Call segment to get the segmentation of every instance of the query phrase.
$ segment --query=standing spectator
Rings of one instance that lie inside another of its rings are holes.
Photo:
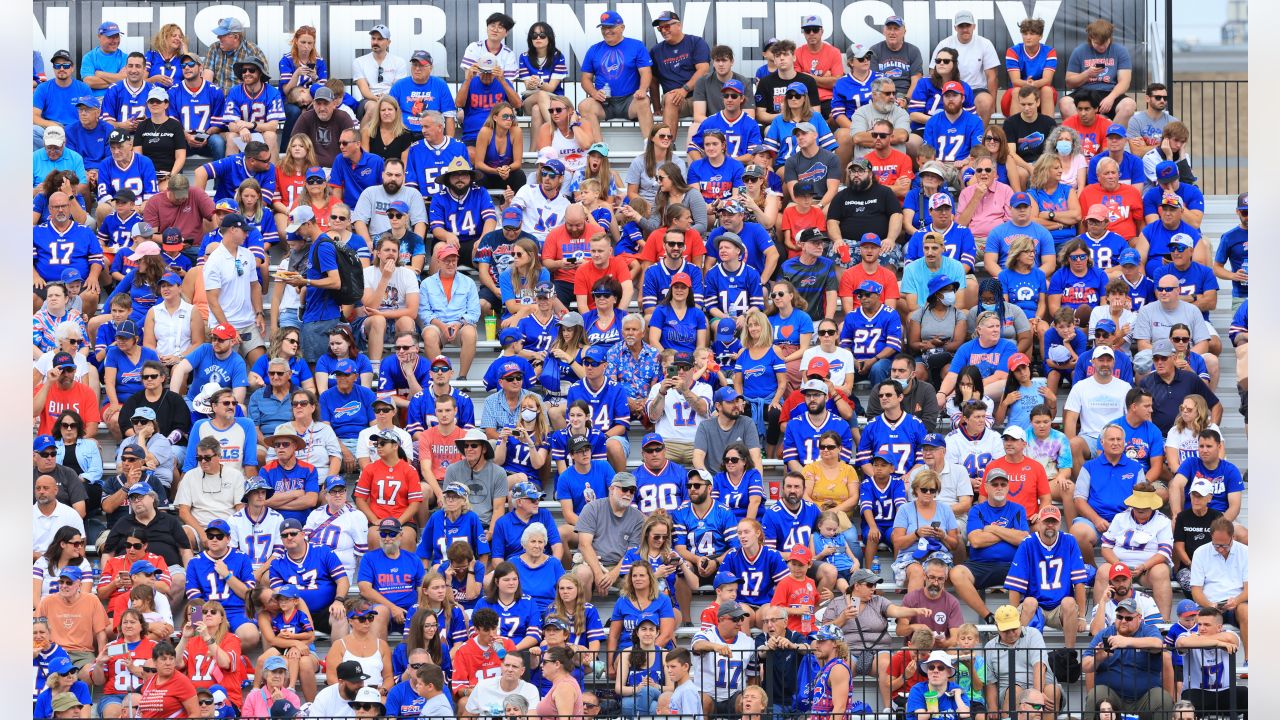
[[[670,128],[678,127],[680,118],[693,114],[693,95],[695,88],[710,69],[711,52],[705,40],[698,36],[684,34],[681,17],[672,10],[662,12],[652,23],[664,40],[648,49],[653,70],[649,90],[653,103],[653,111],[661,113],[662,121]]]
[[[1172,705],[1173,671],[1170,653],[1166,652],[1160,631],[1144,623],[1133,599],[1126,599],[1117,605],[1116,622],[1095,635],[1089,647],[1083,651],[1082,670],[1095,675],[1094,685],[1086,700],[1086,707],[1096,707],[1099,701],[1107,700],[1117,711],[1127,713],[1168,713]]]
[[[959,74],[958,79],[972,88],[974,104],[985,128],[996,106],[997,70],[1000,65],[1000,60],[991,41],[976,33],[976,20],[972,11],[962,10],[955,14],[953,24],[953,34],[941,40],[935,48],[933,55],[935,61],[941,48],[951,48],[957,50],[956,69]]]
[[[642,42],[624,36],[625,26],[621,15],[613,11],[606,11],[600,15],[599,27],[603,40],[592,45],[582,60],[580,70],[582,87],[586,97],[579,105],[579,111],[584,119],[592,125],[593,135],[597,138],[601,137],[600,123],[607,120],[622,119],[638,120],[642,135],[647,137],[654,123],[649,94],[653,81],[652,58]]]
[[[106,19],[97,27],[97,39],[98,45],[83,56],[80,65],[80,76],[97,97],[102,98],[107,88],[123,79],[127,55],[119,48],[124,34],[118,23]]]
[[[820,110],[822,117],[830,117],[832,110],[833,89],[843,74],[841,52],[825,40],[822,19],[814,14],[801,18],[801,29],[805,43],[795,48],[795,63],[797,71],[813,78],[817,87]]]
[[[209,308],[210,321],[214,326],[230,326],[240,338],[240,352],[248,364],[255,362],[267,345],[264,335],[265,319],[259,310],[262,306],[262,292],[254,256],[244,245],[247,235],[247,223],[241,215],[233,213],[222,219],[220,244],[208,255],[203,270],[204,285]]]
[[[296,233],[305,239],[309,245],[310,262],[303,276],[292,276],[283,282],[293,287],[304,289],[304,306],[301,316],[303,357],[313,363],[327,350],[327,332],[342,321],[342,309],[335,296],[341,284],[338,266],[336,245],[329,236],[320,231],[315,214],[308,205],[296,207],[290,214],[290,222],[286,229],[287,233]]]
[[[922,55],[916,46],[905,41],[905,22],[901,16],[892,15],[885,19],[882,28],[883,40],[872,45],[870,49],[875,59],[875,71],[894,81],[899,107],[905,107],[906,99],[912,95],[916,84],[923,76],[924,67]]]
[[[1214,273],[1218,278],[1232,280],[1232,308],[1238,308],[1248,297],[1248,192],[1243,192],[1237,198],[1235,211],[1238,218],[1238,225],[1223,233],[1219,241],[1213,264]]]
[[[1136,111],[1136,103],[1127,96],[1132,77],[1132,62],[1128,48],[1113,41],[1114,25],[1106,19],[1097,19],[1085,26],[1087,40],[1072,50],[1068,61],[1065,82],[1066,89],[1073,92],[1059,99],[1059,108],[1064,119],[1076,114],[1074,98],[1077,93],[1090,97],[1101,114],[1111,118],[1120,125],[1126,126]]]
[[[377,24],[369,30],[371,52],[356,58],[352,64],[352,79],[361,96],[357,113],[363,125],[376,124],[377,119],[370,114],[380,112],[381,106],[378,100],[387,94],[395,83],[409,74],[408,63],[401,57],[388,53],[391,42],[391,32],[386,24]]]

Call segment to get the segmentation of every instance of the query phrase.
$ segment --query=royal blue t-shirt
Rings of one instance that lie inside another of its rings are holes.
[[[661,330],[660,342],[663,348],[678,351],[694,352],[698,343],[696,334],[701,330],[706,331],[708,326],[705,314],[701,309],[694,307],[687,308],[681,317],[669,304],[659,304],[655,309],[650,319],[650,326]]]
[[[743,374],[743,395],[750,399],[771,399],[777,391],[778,384],[776,373],[786,373],[786,364],[777,354],[770,346],[760,358],[753,358],[749,350],[743,352],[738,356],[733,372]]]
[[[341,310],[333,291],[315,287],[305,287],[304,306],[300,319],[303,323],[341,319]],[[309,250],[311,260],[305,272],[305,277],[310,280],[320,280],[326,278],[329,272],[338,270],[337,253],[333,242],[322,235],[313,242],[313,248]]]
[[[1189,506],[1190,500],[1190,484],[1197,478],[1204,478],[1213,484],[1213,495],[1209,502],[1209,507],[1220,512],[1225,512],[1228,508],[1228,495],[1234,492],[1243,492],[1244,486],[1241,474],[1237,466],[1230,462],[1221,459],[1213,470],[1209,470],[1198,455],[1183,461],[1176,473],[1184,476],[1188,481],[1184,490],[1184,507]]]
[[[610,46],[604,41],[598,42],[590,47],[582,61],[579,71],[593,74],[593,85],[603,92],[607,86],[610,97],[627,97],[635,94],[640,88],[640,79],[639,68],[649,67],[653,64],[648,51],[642,42],[633,38],[624,37],[617,45]]]
[[[421,559],[414,553],[403,551],[394,559],[388,557],[382,549],[378,548],[368,552],[362,558],[358,572],[358,582],[368,582],[389,601],[407,612],[415,607],[417,600],[417,591],[423,577],[424,571]]]
[[[206,382],[214,381],[223,387],[247,387],[247,372],[244,361],[236,352],[230,352],[227,358],[221,359],[216,356],[211,344],[205,343],[191,350],[185,358],[193,368],[190,374],[190,385],[186,396],[189,401],[194,400]]]
[[[321,419],[330,424],[336,436],[341,439],[354,439],[375,420],[372,404],[377,396],[368,388],[356,382],[350,393],[343,393],[335,386],[320,394],[319,403]]]
[[[1009,501],[999,508],[994,507],[988,502],[982,502],[973,506],[969,514],[968,525],[970,531],[977,530],[994,523],[1006,528],[1029,531],[1029,527],[1025,510],[1019,503]],[[1000,563],[1011,563],[1017,549],[1016,545],[1000,541],[984,548],[970,547],[970,560],[975,562]]]

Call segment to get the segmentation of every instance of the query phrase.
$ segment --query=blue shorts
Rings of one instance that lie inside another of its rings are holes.
[[[614,442],[620,445],[624,457],[630,455],[630,441],[628,436],[624,434],[620,436],[608,436],[605,443]]]
[[[978,562],[970,561],[963,564],[968,568],[974,577],[974,587],[979,590],[987,588],[1003,586],[1008,572],[1012,563],[996,562]]]
[[[248,624],[253,624],[256,628],[257,623],[246,616],[243,608],[224,608],[230,631],[234,632],[243,625]]]
[[[103,695],[95,705],[95,717],[101,718],[105,716],[105,709],[112,705],[123,704],[126,695]]]

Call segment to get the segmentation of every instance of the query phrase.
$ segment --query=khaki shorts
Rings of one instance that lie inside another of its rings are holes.
[[[692,465],[693,449],[693,444],[674,440],[666,440],[665,445],[667,458],[684,466],[688,467]]]
[[[256,324],[251,324],[246,328],[236,328],[239,336],[239,341],[236,347],[238,354],[244,357],[257,348],[266,348],[268,344],[260,330],[257,328]]]
[[[1063,614],[1061,605],[1051,610],[1041,608],[1047,626],[1062,630],[1062,618]]]

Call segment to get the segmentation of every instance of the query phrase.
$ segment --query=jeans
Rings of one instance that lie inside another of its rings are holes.
[[[209,134],[206,144],[202,147],[188,146],[188,156],[198,155],[204,157],[208,157],[212,159],[219,159],[225,156],[227,143],[224,133]]]
[[[658,698],[660,690],[651,686],[647,686],[638,689],[634,695],[619,698],[620,714],[623,718],[633,718],[643,715],[653,715],[656,711]]]
[[[299,308],[290,308],[288,309],[282,309],[279,314],[278,322],[280,328],[300,328],[302,325],[299,316]]]
[[[875,361],[865,376],[870,382],[873,388],[879,383],[889,378],[893,358],[882,358]],[[859,378],[864,377],[859,373]]]
[[[331,329],[342,323],[340,317],[327,320],[320,320],[304,322],[301,328],[303,357],[310,363],[314,363],[321,355],[328,351],[328,334]]]
[[[33,150],[38,150],[45,147],[43,137],[44,127],[33,124],[32,128],[33,146]]]

